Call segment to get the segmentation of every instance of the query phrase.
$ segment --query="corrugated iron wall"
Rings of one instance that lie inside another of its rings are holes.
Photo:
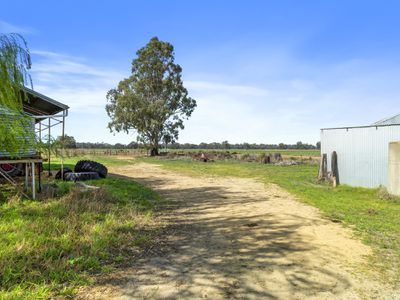
[[[12,127],[14,122],[18,120],[18,116],[3,107],[0,107],[0,121],[3,125],[7,126]],[[21,157],[32,156],[36,154],[36,152],[32,147],[31,149],[21,150],[18,152],[17,156]],[[28,130],[32,132],[32,135],[30,136],[25,137],[25,140],[34,138],[34,134],[35,126],[34,120],[32,117],[32,122],[27,126],[29,126]],[[5,151],[0,146],[0,157],[10,157],[10,154]],[[34,141],[32,141],[32,146],[34,143]]]
[[[355,186],[375,188],[381,185],[387,186],[388,180],[388,147],[390,142],[400,141],[400,125],[394,125],[392,126],[377,126],[353,128],[325,129],[321,129],[321,154],[326,153],[328,157],[328,169],[330,172],[331,155],[333,151],[336,151],[338,156],[338,166],[340,183]]]

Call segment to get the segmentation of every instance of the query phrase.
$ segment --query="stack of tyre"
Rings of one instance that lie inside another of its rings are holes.
[[[63,173],[63,179],[66,181],[72,181],[76,182],[77,181],[94,180],[102,178],[106,178],[108,171],[106,167],[100,163],[94,161],[88,160],[82,160],[77,162],[75,166],[73,171],[69,168],[65,168],[59,171],[56,175],[56,179],[61,179],[61,173]]]

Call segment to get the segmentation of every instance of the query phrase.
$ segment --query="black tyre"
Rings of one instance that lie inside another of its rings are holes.
[[[61,179],[61,175],[63,172],[63,177],[65,177],[65,174],[68,173],[73,172],[72,169],[71,169],[67,167],[63,167],[65,168],[61,169],[56,173],[55,178],[56,179]]]
[[[108,172],[107,168],[103,165],[97,162],[88,160],[80,160],[82,161],[78,161],[76,165],[75,164],[74,172],[79,172],[77,173],[84,172],[97,172],[101,178],[106,178]]]
[[[23,165],[24,164],[1,164],[0,162],[0,171],[6,174],[11,177],[20,175],[22,173]]]
[[[100,177],[98,173],[96,172],[82,172],[78,173],[74,172],[69,172],[64,174],[64,180],[67,181],[80,181],[93,180],[100,179]]]

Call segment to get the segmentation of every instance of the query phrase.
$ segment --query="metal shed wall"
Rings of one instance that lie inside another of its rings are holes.
[[[35,132],[35,122],[33,118],[30,118],[26,120],[21,118],[18,114],[14,113],[10,110],[0,106],[0,121],[1,125],[7,128],[10,128],[10,133],[12,128],[15,124],[15,122],[22,122],[23,126],[25,126],[27,132],[31,133],[31,135],[28,134],[24,139],[26,141],[33,146],[26,149],[22,149],[13,155],[20,157],[34,156],[36,154],[36,150],[33,148]],[[0,158],[9,157],[12,155],[0,147]],[[21,137],[19,140],[23,138]]]
[[[336,151],[338,156],[338,167],[340,183],[355,186],[374,188],[382,185],[387,187],[388,181],[388,147],[390,142],[400,141],[400,124],[397,125],[360,127],[346,128],[321,129],[321,154],[326,153],[328,158],[328,171],[330,171],[331,155],[333,151]]]

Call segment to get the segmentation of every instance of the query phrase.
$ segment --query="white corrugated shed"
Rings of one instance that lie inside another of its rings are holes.
[[[390,125],[381,125],[341,128],[333,128],[321,129],[321,154],[327,153],[328,159],[328,171],[330,171],[330,159],[333,151],[337,151],[338,163],[339,180],[341,184],[346,184],[354,186],[374,188],[382,185],[387,187],[388,181],[388,150],[390,142],[400,141],[400,124],[392,124]]]

